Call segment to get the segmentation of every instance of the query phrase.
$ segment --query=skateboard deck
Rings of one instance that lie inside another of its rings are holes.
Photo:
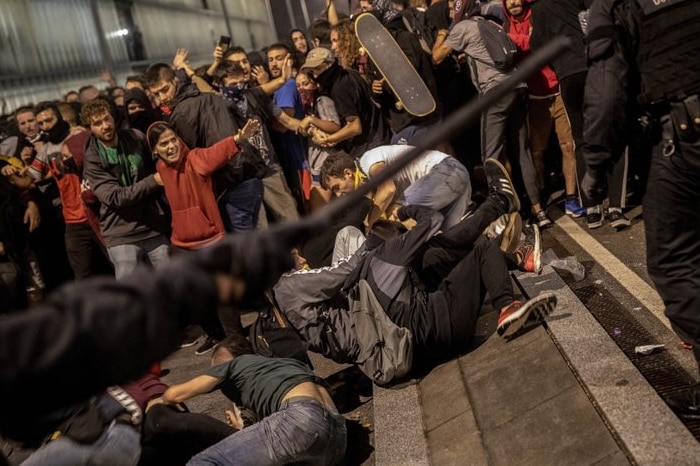
[[[420,117],[425,116],[433,112],[436,107],[435,101],[429,90],[420,76],[390,33],[372,13],[363,13],[356,18],[355,25],[355,31],[359,41],[383,76],[404,109],[410,114]]]

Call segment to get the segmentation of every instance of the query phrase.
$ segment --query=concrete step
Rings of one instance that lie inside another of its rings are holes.
[[[376,464],[445,465],[533,465],[556,464],[599,465],[607,464],[672,465],[698,464],[700,445],[671,411],[553,268],[546,266],[541,275],[517,274],[517,285],[530,297],[546,290],[557,293],[559,305],[545,323],[508,343],[494,334],[497,316],[495,311],[487,312],[480,317],[476,339],[478,346],[472,351],[436,368],[423,378],[399,387],[375,389],[374,401]]]

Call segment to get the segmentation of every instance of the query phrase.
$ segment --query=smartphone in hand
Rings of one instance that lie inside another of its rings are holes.
[[[231,37],[222,35],[219,40],[218,45],[222,47],[223,53],[223,54],[227,54],[226,53],[230,47],[231,41]]]

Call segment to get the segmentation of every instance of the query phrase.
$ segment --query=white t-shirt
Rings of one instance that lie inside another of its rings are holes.
[[[438,151],[430,150],[421,155],[421,156],[396,174],[393,179],[398,191],[403,191],[414,182],[418,179],[428,174],[432,169],[449,155]],[[413,149],[413,146],[401,145],[386,145],[377,147],[367,152],[360,158],[359,163],[362,172],[369,175],[371,167],[376,163],[383,162],[388,164]]]

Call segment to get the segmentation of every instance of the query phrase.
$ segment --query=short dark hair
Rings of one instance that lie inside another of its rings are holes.
[[[246,354],[254,354],[254,351],[248,339],[242,335],[238,334],[232,334],[223,339],[215,348],[211,358],[213,363],[217,364],[230,361],[230,356],[237,357]]]
[[[331,43],[330,40],[330,35],[331,25],[326,19],[320,19],[313,22],[309,28],[309,33],[313,41],[317,40],[320,46],[326,48],[330,48]]]
[[[68,123],[72,126],[78,126],[78,112],[74,106],[69,103],[65,102],[60,102],[56,104],[56,106],[60,113],[64,121]]]
[[[171,130],[174,128],[165,122],[161,121],[159,122],[155,122],[151,124],[147,131],[147,138],[149,146],[152,152],[155,152],[155,148],[161,135],[169,129]]]
[[[42,101],[37,104],[34,110],[35,114],[46,111],[47,110],[51,110],[58,119],[61,120],[63,119],[55,101]]]
[[[94,85],[90,84],[82,86],[81,86],[78,91],[79,94],[86,90],[93,88],[96,89],[98,88]]]
[[[146,77],[142,74],[138,74],[136,75],[131,75],[126,77],[125,83],[134,82],[139,83],[141,88],[145,90],[147,89]]]
[[[245,72],[243,68],[239,63],[227,61],[222,62],[216,70],[215,77],[217,82],[220,82],[224,79],[228,77],[235,77],[244,76]]]
[[[91,118],[96,115],[99,115],[106,112],[110,114],[114,118],[115,116],[113,106],[105,99],[99,97],[87,102],[82,106],[81,113],[81,119],[83,126],[89,128],[91,124]]]
[[[286,52],[291,54],[291,50],[289,46],[286,44],[282,42],[277,42],[267,47],[266,52],[268,53],[273,50],[285,50]]]
[[[175,72],[169,64],[163,63],[156,63],[148,68],[145,75],[147,87],[150,87],[155,85],[162,81],[173,81],[176,76]]]
[[[75,95],[79,97],[79,92],[74,90],[70,90],[63,95],[63,99],[64,101],[67,100],[68,96],[73,95]]]
[[[356,170],[355,160],[348,154],[342,151],[330,153],[323,163],[320,170],[320,174],[321,186],[325,189],[329,189],[328,184],[328,180],[330,176],[341,177],[344,175],[344,170],[348,169],[353,171]]]
[[[228,59],[231,55],[236,54],[245,54],[247,58],[247,52],[243,47],[239,46],[232,46],[226,53],[224,57],[226,59]]]
[[[36,113],[35,109],[33,105],[27,105],[19,107],[15,110],[13,114],[16,120],[18,114],[30,112],[36,115]]]

